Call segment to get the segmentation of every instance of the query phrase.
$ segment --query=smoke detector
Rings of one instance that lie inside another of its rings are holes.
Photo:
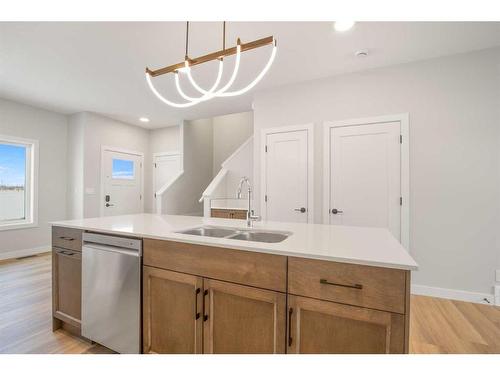
[[[368,50],[366,49],[363,49],[356,51],[355,54],[356,57],[361,57],[359,58],[367,57],[368,55]]]

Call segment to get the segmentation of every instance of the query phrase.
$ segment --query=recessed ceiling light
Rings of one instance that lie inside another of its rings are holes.
[[[346,31],[350,29],[354,26],[355,22],[353,21],[347,21],[343,20],[345,21],[335,21],[334,24],[334,29],[337,31],[342,32]]]
[[[140,119],[139,117],[139,121],[140,121],[144,123],[148,123],[150,121],[149,119],[145,117],[141,117]]]

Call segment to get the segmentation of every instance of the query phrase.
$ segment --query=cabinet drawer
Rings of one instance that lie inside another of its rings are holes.
[[[239,219],[246,220],[247,210],[235,210],[231,211],[233,220],[234,219]]]
[[[82,244],[82,230],[62,227],[58,227],[54,226],[52,229],[52,246],[67,249],[73,250],[81,252]]]
[[[376,267],[298,258],[289,257],[288,264],[288,290],[290,294],[309,297],[352,305],[400,313],[405,313],[406,275],[408,271]]]
[[[211,217],[223,218],[238,219],[246,219],[246,214],[247,210],[224,209],[211,209]]]
[[[219,209],[211,209],[211,217],[222,218],[229,218],[231,217],[230,212],[229,210]]]
[[[145,239],[144,246],[143,261],[144,265],[226,281],[278,291],[286,292],[286,257],[277,255],[257,253],[207,246],[176,242]]]

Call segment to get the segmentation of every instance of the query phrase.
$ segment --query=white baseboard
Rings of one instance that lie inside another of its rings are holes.
[[[13,259],[21,257],[29,256],[51,251],[51,246],[49,245],[45,245],[47,246],[35,247],[37,248],[24,249],[12,251],[4,252],[0,252],[0,260]]]
[[[423,285],[411,284],[411,292],[412,294],[436,297],[455,300],[484,304],[489,305],[495,305],[495,296],[491,294],[472,292],[460,290],[440,288],[436,287],[432,287]],[[491,303],[488,303],[484,300],[485,298]]]

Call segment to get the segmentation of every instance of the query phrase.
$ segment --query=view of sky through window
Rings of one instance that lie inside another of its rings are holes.
[[[26,180],[26,147],[19,145],[0,143],[0,222],[6,222],[26,219],[26,206],[25,208],[26,196],[25,186]]]
[[[11,187],[16,186],[20,186],[24,187],[26,176],[26,148],[23,146],[4,144],[0,143],[0,186],[7,186]]]
[[[134,179],[134,163],[132,160],[116,159],[112,159],[112,179]]]

